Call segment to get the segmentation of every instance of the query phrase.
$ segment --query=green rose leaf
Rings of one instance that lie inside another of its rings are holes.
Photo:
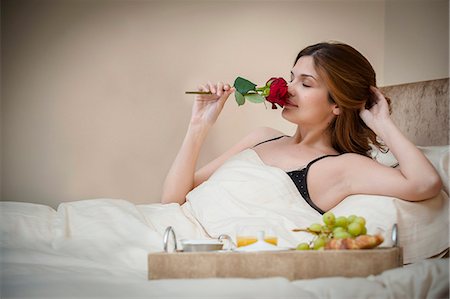
[[[234,86],[238,92],[242,95],[244,95],[248,93],[250,91],[255,90],[256,86],[257,85],[241,77],[238,77],[235,79]]]
[[[245,99],[253,103],[261,103],[265,101],[265,97],[257,93],[249,93],[244,96]]]
[[[236,101],[239,106],[244,104],[245,102],[245,98],[240,92],[236,90],[235,93],[235,95]]]

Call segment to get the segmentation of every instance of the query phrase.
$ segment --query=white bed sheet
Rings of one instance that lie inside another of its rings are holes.
[[[56,211],[44,205],[1,202],[0,242],[1,256],[1,298],[280,298],[448,298],[448,259],[435,259],[423,261],[398,269],[387,271],[380,275],[363,278],[345,278],[339,277],[292,281],[278,277],[259,279],[180,279],[147,281],[147,252],[162,250],[162,234],[167,225],[173,225],[180,237],[205,237],[194,221],[186,216],[178,205],[135,205],[123,200],[97,199],[63,204]]]
[[[448,259],[423,261],[400,269],[386,271],[381,275],[364,278],[349,278],[337,277],[292,281],[279,277],[256,279],[231,278],[225,279],[216,278],[206,279],[173,279],[148,281],[146,271],[140,271],[103,264],[48,252],[40,252],[29,249],[2,249],[2,298],[448,298]]]
[[[52,250],[47,251],[15,248],[2,248],[1,298],[448,298],[448,259],[436,259],[424,261],[397,269],[386,271],[380,275],[363,278],[349,278],[337,277],[292,281],[279,277],[259,279],[247,279],[237,278],[185,279],[147,280],[147,272],[123,267],[119,267],[64,255]]]

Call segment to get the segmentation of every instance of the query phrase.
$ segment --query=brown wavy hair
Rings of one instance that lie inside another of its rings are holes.
[[[372,107],[375,103],[375,97],[370,90],[370,86],[376,87],[376,75],[374,70],[370,63],[362,54],[352,47],[343,43],[331,42],[327,42],[308,46],[299,53],[296,58],[294,64],[303,56],[312,56],[316,70],[326,83],[329,91],[329,99],[330,103],[336,103],[341,113],[335,117],[328,127],[331,137],[332,147],[340,153],[358,153],[366,156],[370,156],[371,144],[379,148],[384,151],[385,149],[383,145],[377,138],[376,134],[363,122],[359,115],[360,109],[364,106],[368,108]],[[390,112],[391,110],[390,101],[387,97]]]

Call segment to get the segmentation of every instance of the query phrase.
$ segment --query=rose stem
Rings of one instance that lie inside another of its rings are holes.
[[[213,94],[209,91],[207,92],[205,91],[186,91],[185,94]]]

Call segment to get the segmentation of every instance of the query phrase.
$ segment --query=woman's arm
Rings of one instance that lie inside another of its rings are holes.
[[[206,137],[210,129],[217,119],[229,95],[235,90],[227,84],[219,83],[216,86],[210,83],[206,86],[200,86],[200,91],[211,91],[213,94],[200,95],[196,95],[192,110],[191,118],[183,143],[167,175],[163,186],[161,202],[166,203],[176,202],[182,204],[185,200],[185,196],[194,186],[194,176],[197,162],[200,151]]]
[[[196,96],[192,112],[191,120],[188,127],[187,132],[181,147],[166,177],[163,188],[161,203],[175,203],[184,204],[186,196],[191,190],[209,178],[215,170],[221,166],[228,158],[235,154],[260,142],[283,134],[279,131],[269,128],[259,128],[250,133],[240,141],[217,158],[200,169],[196,171],[197,162],[201,148],[210,129],[215,122],[222,109],[225,102],[234,89],[229,86],[220,83],[216,85],[201,86],[202,91],[210,91],[216,94],[210,95],[202,95]]]
[[[398,197],[410,201],[420,201],[435,196],[442,187],[442,182],[438,174],[432,165],[419,149],[410,141],[406,138],[393,122],[389,115],[388,105],[385,98],[379,90],[372,86],[372,91],[376,97],[377,103],[371,108],[362,110],[360,116],[370,129],[372,129],[384,142],[394,155],[399,163],[400,169],[393,169],[382,165],[365,157],[349,157],[353,162],[349,168],[349,173],[350,177],[349,181],[352,187],[352,193],[365,193],[380,194]]]

